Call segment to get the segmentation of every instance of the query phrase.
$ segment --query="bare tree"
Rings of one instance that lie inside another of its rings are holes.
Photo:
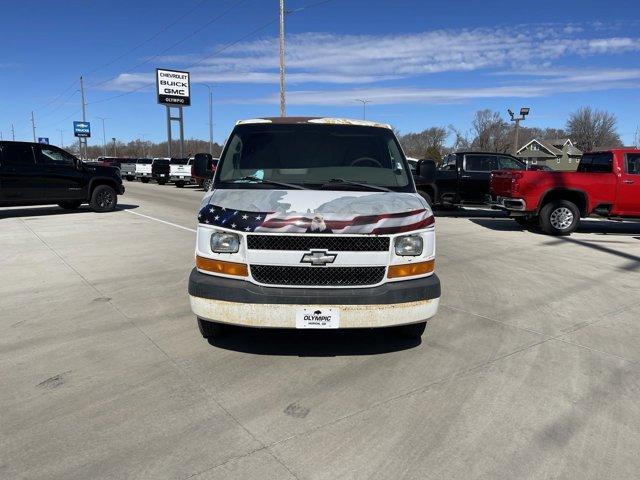
[[[500,113],[486,109],[482,110],[476,112],[472,124],[472,129],[475,136],[471,146],[475,149],[479,150],[505,153],[509,151],[511,143],[510,128],[506,121],[501,118]]]
[[[399,137],[401,143],[405,152],[410,156],[420,158],[429,158],[438,161],[441,159],[445,141],[448,135],[447,129],[440,127],[431,127],[417,133],[410,133]]]
[[[615,115],[603,110],[593,109],[590,107],[582,107],[571,114],[567,122],[567,130],[572,140],[576,146],[584,151],[592,151],[598,147],[603,148],[621,146],[622,142],[616,127],[617,120]]]
[[[168,149],[167,142],[156,143],[146,140],[135,139],[127,143],[116,141],[117,157],[128,158],[141,158],[146,157],[150,158],[161,157],[166,157]],[[197,153],[209,153],[209,148],[208,141],[193,139],[185,139],[184,155],[193,155]],[[103,155],[103,149],[102,145],[93,145],[88,147],[88,158],[95,158]],[[213,146],[213,154],[215,158],[221,154],[222,147],[216,143]],[[114,156],[113,142],[109,142],[107,146],[107,156]],[[178,142],[174,141],[172,145],[176,156],[179,154]],[[77,149],[77,143],[66,147],[70,151],[76,153]]]
[[[471,142],[469,138],[469,133],[464,133],[459,130],[453,125],[449,125],[448,129],[454,136],[454,141],[451,147],[451,151],[464,150],[471,148]]]

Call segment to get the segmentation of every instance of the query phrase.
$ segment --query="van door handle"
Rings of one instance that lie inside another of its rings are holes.
[[[632,180],[623,180],[623,183],[626,184],[634,184],[634,181]]]

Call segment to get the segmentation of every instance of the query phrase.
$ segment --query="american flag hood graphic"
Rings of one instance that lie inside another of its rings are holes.
[[[274,233],[391,234],[412,231],[428,227],[434,223],[434,218],[431,210],[421,197],[412,193],[382,192],[358,192],[302,190],[228,190],[215,190],[205,197],[198,215],[199,223],[247,233],[255,232]]]

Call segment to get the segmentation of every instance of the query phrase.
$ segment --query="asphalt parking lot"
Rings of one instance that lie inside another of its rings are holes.
[[[521,230],[516,223],[493,212],[465,210],[437,218],[437,271],[444,287],[439,315],[430,322],[421,343],[390,339],[382,332],[287,332],[246,330],[210,345],[201,338],[186,295],[187,279],[193,263],[196,214],[202,191],[129,182],[119,211],[99,215],[84,209],[70,214],[54,207],[0,209],[0,479],[142,479],[353,479],[376,478],[447,479],[623,479],[638,478],[640,437],[640,223],[586,221],[572,237],[556,238]]]

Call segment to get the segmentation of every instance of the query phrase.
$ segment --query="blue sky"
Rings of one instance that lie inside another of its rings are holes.
[[[354,99],[370,98],[367,118],[393,124],[403,133],[452,124],[462,131],[468,130],[475,110],[488,108],[502,112],[525,105],[532,107],[527,126],[563,127],[569,112],[586,105],[609,110],[617,116],[619,129],[625,143],[632,143],[640,118],[640,1],[459,1],[435,2],[424,0],[286,0],[287,9],[295,11],[286,17],[288,114],[361,117],[363,108]],[[88,118],[95,133],[89,144],[102,143],[100,117],[106,117],[107,136],[126,141],[135,138],[166,140],[165,108],[157,104],[152,87],[155,67],[188,68],[192,73],[192,106],[185,109],[185,137],[208,139],[207,90],[197,82],[214,84],[214,139],[222,143],[237,119],[278,114],[277,0],[92,1],[66,0],[59,2],[0,0],[3,40],[0,45],[0,131],[7,140],[13,122],[17,139],[31,139],[30,111],[34,109],[38,136],[46,136],[58,144],[62,128],[66,145],[72,138],[72,120],[81,118],[77,78],[85,75]]]

